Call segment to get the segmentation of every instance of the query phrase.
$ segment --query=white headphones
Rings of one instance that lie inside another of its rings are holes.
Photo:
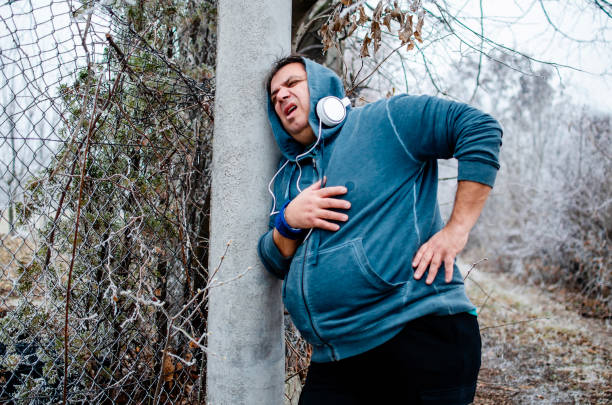
[[[325,125],[331,127],[338,125],[345,119],[346,113],[346,107],[350,104],[350,100],[346,97],[342,99],[334,96],[328,96],[318,100],[316,107],[316,112],[321,122]]]
[[[317,146],[321,138],[322,125],[332,127],[341,123],[346,118],[346,107],[350,105],[350,101],[347,97],[340,99],[334,96],[326,96],[318,101],[316,107],[316,112],[319,119],[319,131],[317,140],[310,149],[295,157],[295,161],[299,169],[299,175],[296,183],[297,189],[301,192],[300,184],[301,172],[301,167],[299,163],[299,158],[308,154]],[[286,160],[279,170],[274,175],[268,185],[268,190],[273,199],[273,206],[269,216],[279,213],[276,210],[276,198],[272,190],[273,183],[276,177],[291,160]],[[307,239],[312,231],[311,229],[305,239]]]

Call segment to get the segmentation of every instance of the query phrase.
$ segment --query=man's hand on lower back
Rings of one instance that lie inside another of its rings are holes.
[[[426,283],[431,284],[434,280],[440,266],[444,263],[445,271],[445,280],[448,284],[452,279],[455,257],[466,245],[470,231],[476,222],[483,208],[491,189],[490,186],[470,181],[459,181],[452,213],[448,223],[444,228],[435,234],[424,244],[420,247],[413,259],[412,266],[417,269],[414,274],[415,279],[420,279],[429,267]]]
[[[434,280],[441,265],[444,264],[445,274],[445,282],[451,282],[453,273],[455,257],[465,246],[467,242],[469,233],[451,226],[447,226],[435,234],[424,244],[418,250],[413,260],[412,265],[416,270],[413,277],[419,281],[429,267],[429,271],[425,283],[430,285]]]

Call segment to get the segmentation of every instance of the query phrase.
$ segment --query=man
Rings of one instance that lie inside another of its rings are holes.
[[[466,105],[430,97],[401,95],[356,108],[337,103],[345,97],[341,81],[330,69],[295,55],[276,62],[267,82],[269,119],[283,158],[272,181],[274,202],[269,231],[260,238],[258,250],[265,268],[283,280],[282,299],[300,333],[313,347],[311,363],[299,404],[466,404],[473,401],[480,362],[480,337],[474,307],[465,294],[462,277],[453,261],[463,248],[488,196],[499,167],[497,158],[501,140],[501,127],[491,117]],[[451,219],[444,226],[437,203],[437,160],[455,157],[458,161],[458,186]],[[328,96],[337,97],[330,110],[325,105]],[[338,122],[324,123],[327,114]]]

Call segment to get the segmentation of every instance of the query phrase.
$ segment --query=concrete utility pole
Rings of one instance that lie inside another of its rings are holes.
[[[213,278],[209,301],[207,375],[207,405],[279,405],[283,403],[284,383],[284,343],[283,318],[279,281],[270,276],[260,263],[256,252],[258,237],[266,231],[270,206],[267,184],[273,175],[278,156],[267,118],[263,81],[272,61],[290,51],[291,31],[291,2],[284,0],[218,0],[218,38],[214,135],[209,268],[212,273],[216,269],[229,241],[231,242],[219,271]]]

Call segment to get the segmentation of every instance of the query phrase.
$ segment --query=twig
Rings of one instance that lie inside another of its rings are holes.
[[[612,18],[612,14],[608,11],[601,5],[599,0],[594,0],[594,3],[610,18]],[[601,2],[611,8],[612,8],[612,5],[608,2],[604,0],[601,0]]]
[[[72,276],[74,265],[80,220],[80,215],[82,204],[82,199],[85,170],[87,162],[91,137],[94,132],[95,121],[92,120],[89,126],[85,149],[83,153],[83,159],[81,165],[81,176],[78,196],[75,228],[73,242],[72,251],[67,283],[66,293],[65,312],[64,335],[64,370],[63,393],[63,404],[65,405],[67,400],[68,361],[69,338],[68,333],[70,295],[71,293]],[[95,112],[97,108],[97,98],[102,81],[103,76],[100,75],[95,95],[93,110]]]
[[[407,73],[404,62],[404,59],[401,54],[402,53],[398,53],[398,57],[399,56],[402,69],[403,73],[403,76],[405,84],[405,92],[408,93],[409,93],[409,87],[407,77]]]
[[[347,14],[352,13],[354,10],[363,5],[366,3],[366,0],[359,0],[358,2],[351,5],[342,10],[339,16],[340,19],[344,18]]]
[[[482,331],[489,329],[497,328],[506,326],[510,326],[512,325],[526,323],[538,320],[549,319],[548,317],[538,317],[534,318],[512,322],[496,325],[483,327],[479,329]]]
[[[168,353],[169,356],[176,359],[180,361],[188,367],[194,366],[197,363],[194,361],[187,361],[181,357],[176,355],[172,353]]]
[[[297,375],[298,375],[304,371],[308,369],[308,367],[305,367],[292,374],[288,377],[285,379],[285,383],[286,383],[290,380]]]
[[[416,47],[421,55],[426,71],[431,83],[434,87],[438,93],[448,96],[447,92],[444,91],[440,89],[429,67],[429,64],[424,52],[423,51],[419,46],[415,44]]]
[[[463,280],[464,281],[468,278],[472,270],[479,264],[484,261],[488,261],[488,259],[486,258],[484,258],[472,264],[466,275]]]
[[[460,26],[480,38],[480,34],[475,31],[462,22],[456,17],[452,15],[435,1],[433,2],[440,13],[439,18],[429,10],[424,8],[427,13],[435,18],[447,27],[450,31],[459,41],[467,46],[471,49],[478,51],[478,49],[464,39],[451,27],[450,23],[443,15],[443,13],[447,15]],[[585,72],[584,70],[568,65],[537,59],[517,50],[504,45],[491,39],[491,38],[486,37],[482,39],[492,45],[498,48],[520,56],[531,61],[551,66],[557,69],[561,67],[581,72]],[[488,59],[496,61],[513,70],[523,73],[518,69],[494,58],[488,54],[484,54]]]
[[[307,22],[304,26],[303,21],[301,21],[292,43],[292,49],[295,51],[305,52],[305,49],[299,49],[299,45],[300,45],[305,35],[316,22],[321,19],[326,18],[330,18],[325,13],[333,9],[336,6],[330,6],[319,12],[317,12],[321,7],[325,5],[326,1],[323,0],[314,5],[311,12],[307,16]]]
[[[81,111],[78,121],[72,132],[71,140],[70,141],[66,148],[66,152],[62,156],[60,160],[56,165],[55,169],[49,176],[48,181],[51,181],[63,165],[68,156],[70,148],[75,141],[79,131],[80,130],[85,119],[87,109],[83,108]],[[86,86],[83,96],[82,105],[86,105],[85,101],[89,92],[90,81],[88,79]],[[64,119],[69,127],[69,123],[64,118],[62,113],[61,115],[62,119]]]
[[[594,42],[591,40],[583,40],[576,38],[570,36],[557,27],[557,25],[553,23],[542,0],[539,0],[539,4],[542,11],[547,21],[556,33],[557,32],[564,37],[572,41],[579,43],[587,43]]]
[[[491,297],[492,293],[486,293],[486,295],[485,299],[478,312],[479,312],[481,315],[484,310],[487,304],[490,297]]]
[[[230,282],[236,281],[237,280],[241,278],[249,272],[252,268],[250,265],[245,271],[241,273],[230,279],[218,282],[215,284],[210,283],[207,287],[208,289],[212,289],[212,288],[221,286]],[[215,281],[217,280],[213,280],[211,281]]]
[[[175,320],[197,299],[208,289],[208,287],[198,291],[182,308],[177,314],[170,318],[170,322],[167,328],[166,340],[162,354],[160,371],[154,395],[153,404],[158,405],[160,398],[161,387],[164,375],[163,370],[165,360],[169,352],[168,352],[171,339],[173,335],[172,330],[175,329],[180,330],[180,328],[175,327],[174,324]],[[213,273],[214,276],[221,267],[228,250],[231,243],[231,239],[226,245],[226,248],[223,256],[221,256],[219,264]]]
[[[209,280],[213,280],[214,277],[220,268],[226,255],[232,241],[230,240],[229,240],[226,245],[226,247],[224,253],[220,258],[220,261],[218,266],[217,267],[210,276],[209,279]]]
[[[351,94],[354,90],[356,88],[361,85],[364,81],[370,78],[378,69],[383,63],[403,46],[404,45],[400,45],[392,50],[385,58],[383,58],[381,62],[379,62],[369,74],[356,84],[347,91],[347,94]]]
[[[515,392],[520,391],[516,389],[503,384],[498,383],[494,383],[485,381],[479,379],[478,382],[478,384],[482,384],[496,387],[505,391],[510,391]]]
[[[472,95],[470,99],[470,103],[473,103],[480,85],[480,79],[482,67],[482,62],[484,43],[484,12],[482,2],[482,0],[480,0],[479,4],[480,8],[480,16],[481,38],[480,45],[479,60],[475,86]]]

